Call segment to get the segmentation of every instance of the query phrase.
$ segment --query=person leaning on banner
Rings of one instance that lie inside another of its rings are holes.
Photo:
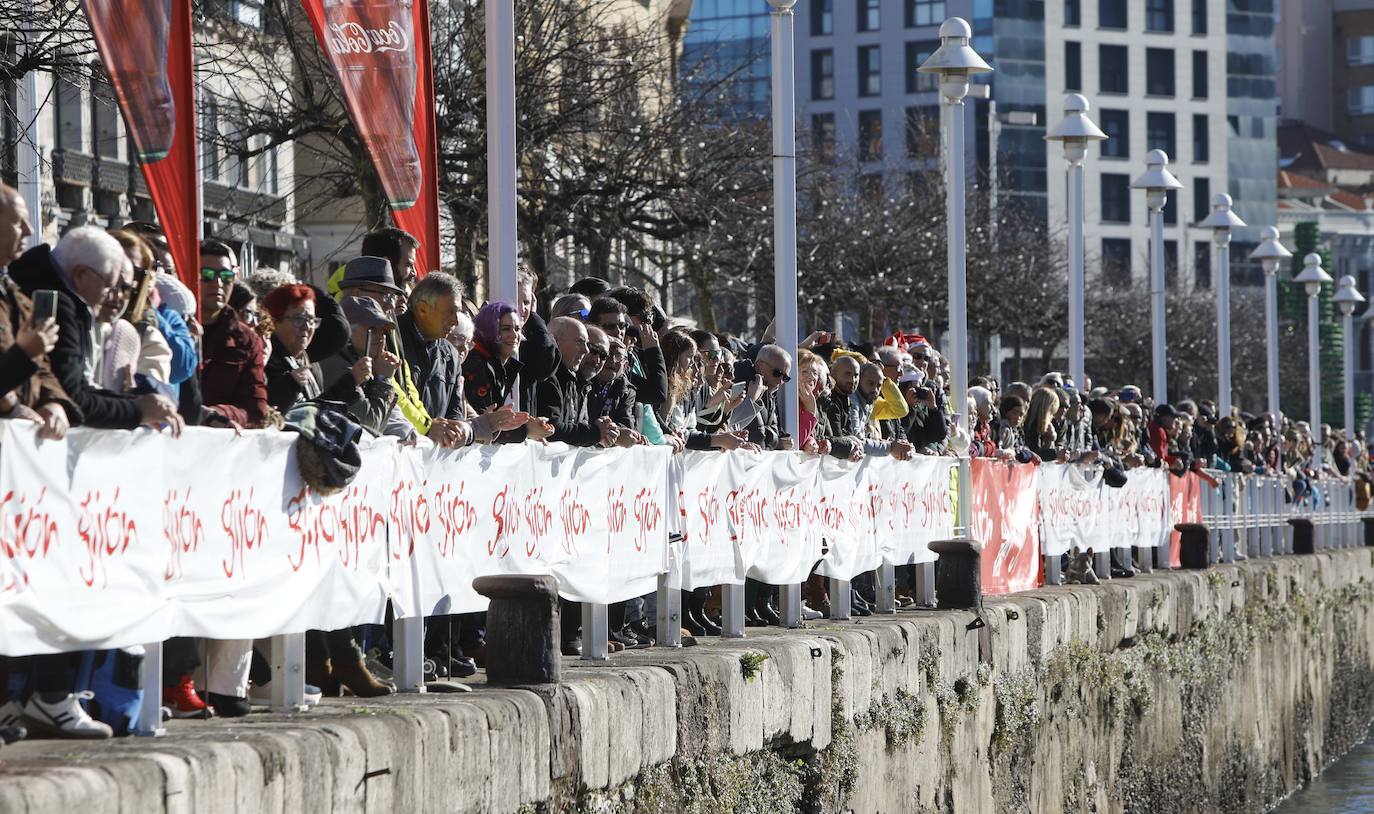
[[[392,380],[400,363],[400,357],[386,349],[385,336],[396,329],[396,322],[382,311],[376,300],[361,297],[345,297],[340,304],[343,315],[351,326],[350,343],[334,356],[320,362],[324,388],[320,398],[344,404],[347,413],[362,427],[375,435],[391,435],[405,440],[416,436],[415,429],[396,406],[397,399]]]
[[[733,396],[741,392],[747,396],[732,413],[727,423],[727,429],[732,432],[745,431],[749,442],[765,450],[790,449],[792,440],[780,428],[779,404],[782,385],[791,379],[791,359],[789,354],[777,345],[766,344],[759,348],[752,359],[742,359],[736,363]]]
[[[323,379],[319,364],[309,357],[308,350],[320,321],[316,316],[315,292],[310,286],[295,284],[279,286],[262,299],[261,306],[272,318],[271,352],[265,367],[268,403],[284,416],[298,403],[316,398],[323,388]]]
[[[121,270],[129,262],[117,240],[95,226],[82,226],[68,231],[53,249],[42,243],[28,250],[8,267],[11,276],[20,289],[31,297],[38,290],[56,291],[56,320],[59,330],[57,341],[48,358],[54,374],[81,414],[83,426],[110,429],[132,429],[141,425],[166,428],[178,435],[184,423],[174,403],[163,395],[133,395],[113,392],[96,386],[92,380],[94,356],[94,310],[100,306],[120,278]]]
[[[555,429],[549,440],[561,441],[573,446],[615,446],[620,429],[608,415],[594,421],[587,416],[588,386],[578,375],[578,368],[589,347],[586,328],[580,321],[567,317],[558,317],[548,325],[559,352],[560,364],[554,375],[539,382],[536,387],[531,412],[547,419]]]
[[[448,341],[449,333],[458,322],[463,299],[462,285],[456,277],[440,272],[433,272],[417,283],[410,295],[408,310],[396,319],[405,359],[425,408],[435,422],[445,422],[452,427],[452,446],[462,446],[472,442],[491,443],[499,433],[523,426],[527,417],[504,404],[492,411],[479,414],[469,422],[465,417],[462,369],[453,346]]]
[[[464,395],[468,406],[479,415],[493,411],[512,402],[517,380],[525,377],[525,367],[517,355],[522,339],[521,322],[517,307],[504,301],[491,301],[482,306],[473,321],[473,346],[462,366]],[[553,426],[544,418],[532,417],[525,425],[497,434],[496,443],[517,443],[527,440],[544,440],[553,433]]]
[[[62,335],[58,321],[41,317],[35,321],[30,300],[10,278],[6,271],[0,271],[0,406],[6,418],[31,420],[40,425],[39,436],[58,440],[64,436],[69,424],[80,423],[81,413],[50,368],[47,354],[55,348]],[[28,697],[9,697],[9,680],[0,681],[0,745],[25,738],[29,731],[66,738],[110,738],[113,733],[108,725],[92,720],[84,710],[68,676],[80,656],[79,652],[25,657],[0,657],[0,677],[28,674]],[[31,235],[26,205],[15,189],[0,184],[0,269],[6,269],[21,253],[24,241]]]
[[[548,327],[543,319],[536,311],[538,278],[528,266],[520,262],[517,273],[517,298],[514,304],[520,321],[521,339],[518,349],[518,358],[521,364],[520,385],[521,407],[525,409],[533,398],[534,390],[538,382],[553,375],[559,366],[559,354]]]
[[[200,423],[206,426],[235,426],[243,428],[256,428],[263,425],[269,415],[265,371],[265,342],[227,303],[238,272],[237,258],[229,246],[217,240],[205,240],[200,243],[200,304],[201,322],[204,327],[200,383],[204,418]]]

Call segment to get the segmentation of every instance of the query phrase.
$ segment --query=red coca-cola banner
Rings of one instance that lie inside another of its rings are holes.
[[[1028,464],[1011,465],[987,458],[976,458],[971,461],[972,499],[972,538],[982,543],[981,568],[982,590],[985,595],[1003,594],[1031,589],[1043,584],[1041,568],[1039,508],[1037,492],[1038,467]]]
[[[196,161],[195,89],[190,0],[83,0],[84,10],[142,170],[180,278],[193,290],[198,292],[199,268],[198,230],[199,194]]]
[[[1170,519],[1171,524],[1190,523],[1198,523],[1201,519],[1201,482],[1199,476],[1192,471],[1181,477],[1170,475],[1169,482],[1171,510]],[[1175,528],[1170,531],[1170,568],[1181,568],[1181,535]]]
[[[351,119],[371,158],[391,208],[394,223],[420,240],[415,264],[420,275],[439,269],[439,240],[437,148],[428,2],[409,0],[302,0],[324,53],[334,69]]]

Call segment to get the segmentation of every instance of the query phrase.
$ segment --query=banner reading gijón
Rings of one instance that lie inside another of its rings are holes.
[[[409,0],[302,0],[324,54],[335,71],[351,119],[372,160],[390,206],[395,224],[420,239],[415,266],[421,276],[438,268],[439,227],[437,189],[437,149],[428,3]]]
[[[195,96],[190,0],[83,0],[84,10],[148,186],[158,218],[166,236],[179,277],[193,290],[198,292],[198,186],[196,164]]]

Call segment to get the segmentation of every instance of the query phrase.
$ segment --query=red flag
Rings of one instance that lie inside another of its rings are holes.
[[[419,276],[438,269],[439,239],[437,148],[428,2],[409,0],[302,0],[325,56],[334,69],[351,119],[372,160],[389,203],[395,224],[420,240],[416,261]]]
[[[139,161],[180,278],[195,292],[199,290],[198,224],[199,192],[196,163],[195,93],[190,0],[83,0],[84,10]]]

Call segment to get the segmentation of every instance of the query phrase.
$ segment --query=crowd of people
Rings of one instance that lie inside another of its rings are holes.
[[[965,394],[950,394],[948,361],[921,335],[899,334],[868,344],[817,331],[799,342],[796,358],[765,335],[754,340],[674,324],[645,291],[588,276],[539,304],[536,277],[522,270],[515,301],[471,302],[458,278],[442,273],[416,275],[416,238],[397,228],[381,228],[364,236],[360,255],[345,264],[321,288],[272,269],[244,273],[231,246],[211,239],[200,243],[198,296],[181,283],[165,238],[155,224],[72,228],[54,245],[22,249],[30,234],[24,201],[13,189],[0,186],[0,375],[4,417],[36,422],[41,436],[60,439],[71,426],[117,429],[150,427],[176,434],[184,427],[273,428],[304,433],[341,418],[374,435],[446,446],[554,441],[580,446],[662,445],[682,450],[791,450],[850,461],[876,456],[965,455],[1025,463],[1071,462],[1102,467],[1108,484],[1120,485],[1132,467],[1284,473],[1300,497],[1313,477],[1311,448],[1320,436],[1331,473],[1368,480],[1365,440],[1266,415],[1219,415],[1211,401],[1154,404],[1132,385],[1112,390],[1052,372],[1033,384],[977,376]],[[245,716],[272,674],[252,640],[171,640],[164,645],[163,703],[175,717]],[[82,706],[90,692],[72,684],[76,654],[0,658],[0,742],[32,735],[102,739],[115,733]],[[308,633],[306,687],[310,700],[343,692],[368,698],[391,693],[389,631],[378,625]],[[484,616],[468,614],[427,619],[425,673],[429,681],[470,676],[485,664]],[[653,595],[611,606],[609,649],[651,647],[658,637]],[[693,636],[719,635],[718,597],[703,589],[683,593],[683,629]],[[746,617],[751,626],[779,623],[774,586],[746,583]],[[562,652],[577,655],[583,647],[578,608],[562,608]],[[803,616],[820,617],[830,603],[822,580],[808,582]],[[866,615],[874,602],[871,580],[858,579],[849,596],[853,613]],[[798,376],[797,438],[788,433],[783,385]],[[1129,554],[1119,553],[1112,575],[1130,576]],[[910,603],[915,574],[905,573],[900,602]]]

